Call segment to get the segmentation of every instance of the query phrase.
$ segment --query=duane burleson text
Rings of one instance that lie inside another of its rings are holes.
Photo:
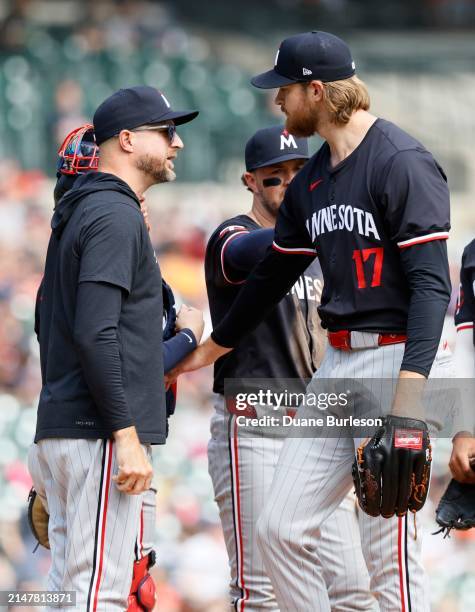
[[[241,415],[237,417],[236,422],[239,427],[301,427],[380,427],[384,424],[382,418],[356,418],[352,416],[339,418],[332,415],[326,415],[325,417],[313,418],[302,417],[302,418],[285,415],[281,417],[267,415],[257,418],[246,417]]]

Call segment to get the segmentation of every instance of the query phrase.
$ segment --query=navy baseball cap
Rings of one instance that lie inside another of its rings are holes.
[[[140,126],[158,124],[167,121],[173,121],[175,125],[183,124],[192,120],[198,115],[198,111],[194,110],[178,111],[173,111],[167,98],[158,90],[149,86],[138,86],[119,90],[102,102],[95,112],[93,120],[96,141],[98,145],[118,134],[124,129],[131,130]]]
[[[307,138],[298,138],[289,133],[282,125],[258,130],[247,142],[245,150],[245,158],[246,170],[249,172],[258,168],[267,166],[293,159],[309,159],[308,146]]]
[[[265,89],[278,88],[300,82],[307,82],[313,80],[328,82],[349,78],[355,74],[355,65],[348,45],[338,37],[329,33],[320,31],[314,31],[306,33],[298,34],[285,39],[281,44],[276,56],[274,68],[252,78],[251,82],[255,87]]]

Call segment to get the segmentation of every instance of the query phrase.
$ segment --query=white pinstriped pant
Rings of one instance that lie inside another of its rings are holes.
[[[254,428],[250,435],[239,435],[240,428],[236,427],[236,417],[225,412],[223,396],[216,396],[215,409],[211,424],[211,437],[208,447],[209,469],[219,510],[228,553],[231,576],[230,589],[232,608],[238,612],[248,612],[279,609],[270,581],[265,571],[261,555],[256,542],[256,522],[267,498],[279,455],[285,438],[261,434]],[[371,612],[377,610],[376,601],[369,591],[369,578],[362,553],[354,498],[352,494],[345,497],[330,519],[323,524],[313,536],[312,545],[315,551],[312,562],[324,578],[325,586],[334,611],[364,611]],[[308,612],[318,608],[292,608]]]
[[[52,559],[47,588],[52,591],[67,590],[76,592],[76,606],[64,608],[67,612],[123,612],[127,607],[127,600],[130,590],[134,560],[151,552],[154,528],[155,512],[155,491],[151,490],[142,495],[129,495],[119,492],[111,476],[117,473],[114,443],[110,440],[55,439],[42,440],[29,448],[28,465],[35,487],[49,514],[49,536]],[[144,446],[145,451],[150,453],[150,447]]]
[[[270,579],[281,611],[304,612],[328,612],[332,609],[320,565],[316,562],[315,535],[325,522],[334,520],[334,512],[352,485],[351,468],[359,441],[346,434],[339,437],[293,437],[290,432],[281,452],[268,498],[257,524],[257,539],[267,573]],[[371,517],[362,512],[359,516],[361,543],[371,581],[371,590],[376,596],[381,612],[427,612],[430,608],[426,576],[421,563],[421,529],[415,534],[413,517],[388,519]],[[380,383],[377,379],[396,379],[404,353],[404,343],[377,348],[344,352],[328,347],[321,366],[309,385],[309,391],[319,392],[318,379],[344,378],[358,380],[374,378],[374,386],[369,390],[377,396]],[[445,353],[437,357],[431,373],[439,377],[451,377],[451,358]],[[297,417],[315,416],[315,408],[300,408]],[[391,408],[388,403],[381,409],[386,412]],[[366,385],[372,386],[372,381],[364,380]]]

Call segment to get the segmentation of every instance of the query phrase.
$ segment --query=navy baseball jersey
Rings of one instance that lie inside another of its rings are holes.
[[[224,394],[224,379],[269,378],[309,379],[319,364],[323,355],[325,342],[322,332],[317,309],[322,291],[322,276],[319,262],[315,260],[259,326],[236,346],[235,350],[217,360],[214,367],[214,392]],[[208,242],[205,261],[205,273],[209,304],[213,326],[217,325],[226,315],[237,296],[245,280],[236,279],[225,265],[225,250],[233,239],[245,233],[260,229],[259,225],[251,218],[244,214],[227,220],[216,229]]]
[[[465,329],[474,329],[475,313],[475,238],[465,248],[462,257],[459,292],[455,317],[455,324],[458,332]],[[474,344],[475,342],[475,332],[474,334]]]
[[[288,188],[277,219],[274,247],[280,253],[318,255],[325,281],[319,312],[323,326],[334,332],[343,329],[387,332],[406,332],[410,293],[406,276],[403,271],[399,251],[429,241],[447,239],[450,226],[448,189],[445,175],[430,153],[416,140],[392,123],[382,119],[377,119],[356,149],[336,167],[331,167],[330,148],[326,142],[303,168]]]

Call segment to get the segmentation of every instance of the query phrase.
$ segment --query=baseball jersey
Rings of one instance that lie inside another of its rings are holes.
[[[272,310],[253,332],[240,341],[235,350],[217,360],[214,367],[214,392],[224,394],[224,379],[238,378],[307,379],[311,377],[323,356],[324,342],[317,310],[322,288],[322,277],[319,262],[315,259],[287,294]],[[225,266],[225,250],[232,240],[240,235],[260,229],[259,225],[251,218],[243,214],[230,219],[221,224],[211,236],[207,246],[205,261],[205,273],[209,304],[213,326],[217,325],[224,317],[235,300],[245,280],[237,280]]]
[[[462,257],[462,261],[460,273],[460,280],[459,291],[455,316],[455,324],[458,332],[465,329],[474,329],[475,313],[475,238],[465,248]],[[474,345],[475,343],[475,332],[474,334]]]
[[[382,119],[377,119],[356,149],[338,165],[331,167],[330,149],[327,143],[310,159],[288,188],[277,219],[274,247],[280,253],[318,255],[325,281],[319,312],[324,326],[332,331],[344,329],[384,332],[406,332],[410,290],[401,262],[400,251],[428,241],[447,239],[450,227],[449,212],[449,194],[445,175],[430,153],[416,140],[392,123]]]

